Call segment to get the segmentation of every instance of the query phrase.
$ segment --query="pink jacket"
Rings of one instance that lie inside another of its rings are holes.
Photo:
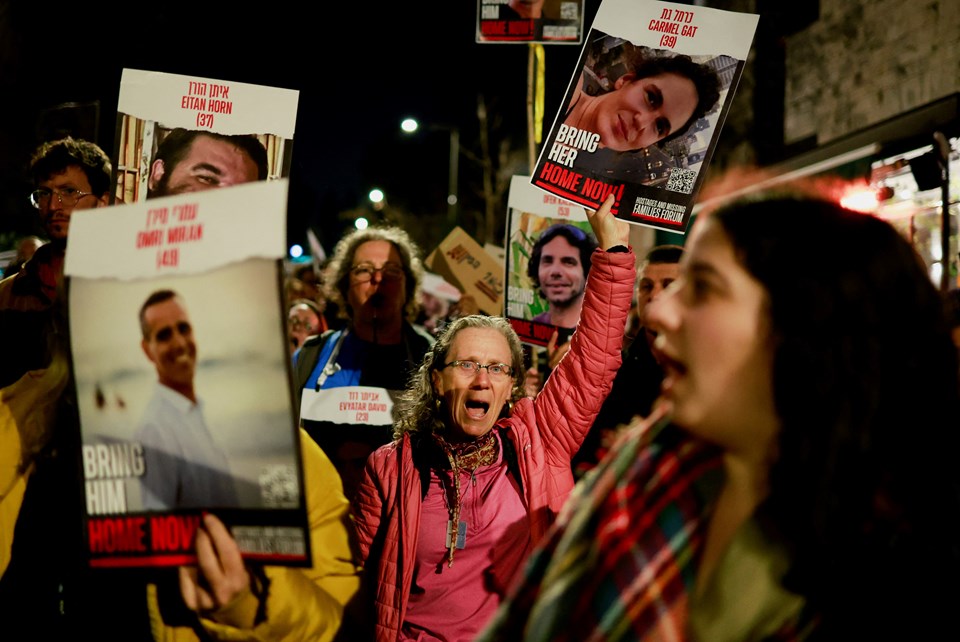
[[[520,475],[524,502],[528,513],[531,540],[534,544],[546,533],[574,485],[570,464],[610,389],[621,362],[622,337],[631,301],[635,264],[634,253],[594,251],[578,330],[573,334],[570,352],[563,358],[536,399],[523,398],[514,405],[511,417],[501,420],[494,428],[512,445]],[[413,459],[410,434],[405,434],[401,440],[381,447],[369,457],[354,507],[361,560],[368,573],[375,572],[377,581],[371,588],[376,611],[376,639],[385,642],[396,642],[408,601],[420,521],[421,479]]]

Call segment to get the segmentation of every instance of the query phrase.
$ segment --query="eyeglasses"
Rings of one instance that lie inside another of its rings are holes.
[[[486,369],[489,376],[493,379],[501,379],[512,376],[513,370],[511,366],[501,363],[494,363],[483,365],[476,361],[464,360],[457,360],[450,363],[444,364],[443,368],[454,367],[455,371],[465,376],[472,377],[476,376],[481,369]]]
[[[369,282],[373,277],[374,273],[380,272],[383,281],[395,281],[404,278],[405,274],[403,268],[394,263],[387,263],[381,267],[377,268],[373,264],[363,263],[351,268],[350,272],[356,282]]]
[[[96,194],[86,192],[73,188],[68,187],[61,189],[38,188],[29,194],[30,201],[34,208],[49,207],[52,195],[56,195],[60,204],[65,207],[74,207],[82,198]]]
[[[308,321],[302,320],[296,317],[288,318],[288,322],[291,329],[296,330],[304,329],[305,330],[312,333],[316,328],[312,323]]]

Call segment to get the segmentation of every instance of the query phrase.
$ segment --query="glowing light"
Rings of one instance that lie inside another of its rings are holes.
[[[930,239],[930,253],[931,259],[939,264],[943,258],[943,254],[941,242],[941,235],[939,230],[931,230]]]
[[[356,219],[354,224],[356,229],[361,230],[367,229],[369,225],[369,221],[364,217],[360,217]]]
[[[413,118],[408,117],[403,120],[401,124],[401,128],[404,132],[409,133],[414,133],[418,129],[419,125],[417,121]]]
[[[931,279],[933,283],[938,284],[940,283],[942,274],[943,266],[941,261],[936,261],[930,265],[929,270],[929,274]]]
[[[384,193],[379,189],[375,188],[370,191],[368,195],[369,200],[373,203],[381,203],[384,199]]]
[[[879,203],[876,190],[868,186],[858,185],[848,187],[840,197],[840,203],[842,206],[852,210],[867,213],[874,213],[878,208]]]
[[[299,258],[303,255],[304,251],[302,246],[298,244],[293,244],[289,249],[289,255],[293,258]]]

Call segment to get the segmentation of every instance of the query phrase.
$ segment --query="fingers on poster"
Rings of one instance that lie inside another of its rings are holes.
[[[151,72],[125,70],[121,87],[117,150],[125,149],[127,135],[148,129],[188,139],[179,154],[167,157],[164,170],[173,188],[160,193],[150,187],[151,146],[142,137],[134,146],[144,159],[131,180],[138,184],[127,204],[73,213],[65,270],[69,283],[71,345],[81,426],[85,532],[90,564],[97,567],[168,566],[195,562],[193,541],[204,512],[213,512],[225,522],[245,558],[275,564],[308,565],[310,554],[299,437],[292,399],[281,286],[288,184],[285,176],[296,114],[296,92]],[[221,182],[195,179],[219,161]],[[115,170],[120,176],[130,168],[115,156]],[[198,143],[225,143],[219,148]]]
[[[756,30],[757,15],[666,2],[626,0],[603,0],[588,33],[561,107],[546,138],[531,180],[532,185],[594,210],[612,193],[615,198],[613,213],[629,222],[678,233],[685,233],[696,198],[728,112]]]

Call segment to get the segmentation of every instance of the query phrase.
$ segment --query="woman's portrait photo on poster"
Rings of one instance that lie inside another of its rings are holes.
[[[564,110],[557,118],[553,141],[574,148],[575,155],[570,166],[576,171],[600,177],[606,181],[624,181],[642,185],[661,186],[669,180],[673,169],[697,170],[706,157],[730,85],[740,61],[730,56],[692,56],[634,44],[628,40],[593,30],[582,57],[582,69],[571,85]]]

